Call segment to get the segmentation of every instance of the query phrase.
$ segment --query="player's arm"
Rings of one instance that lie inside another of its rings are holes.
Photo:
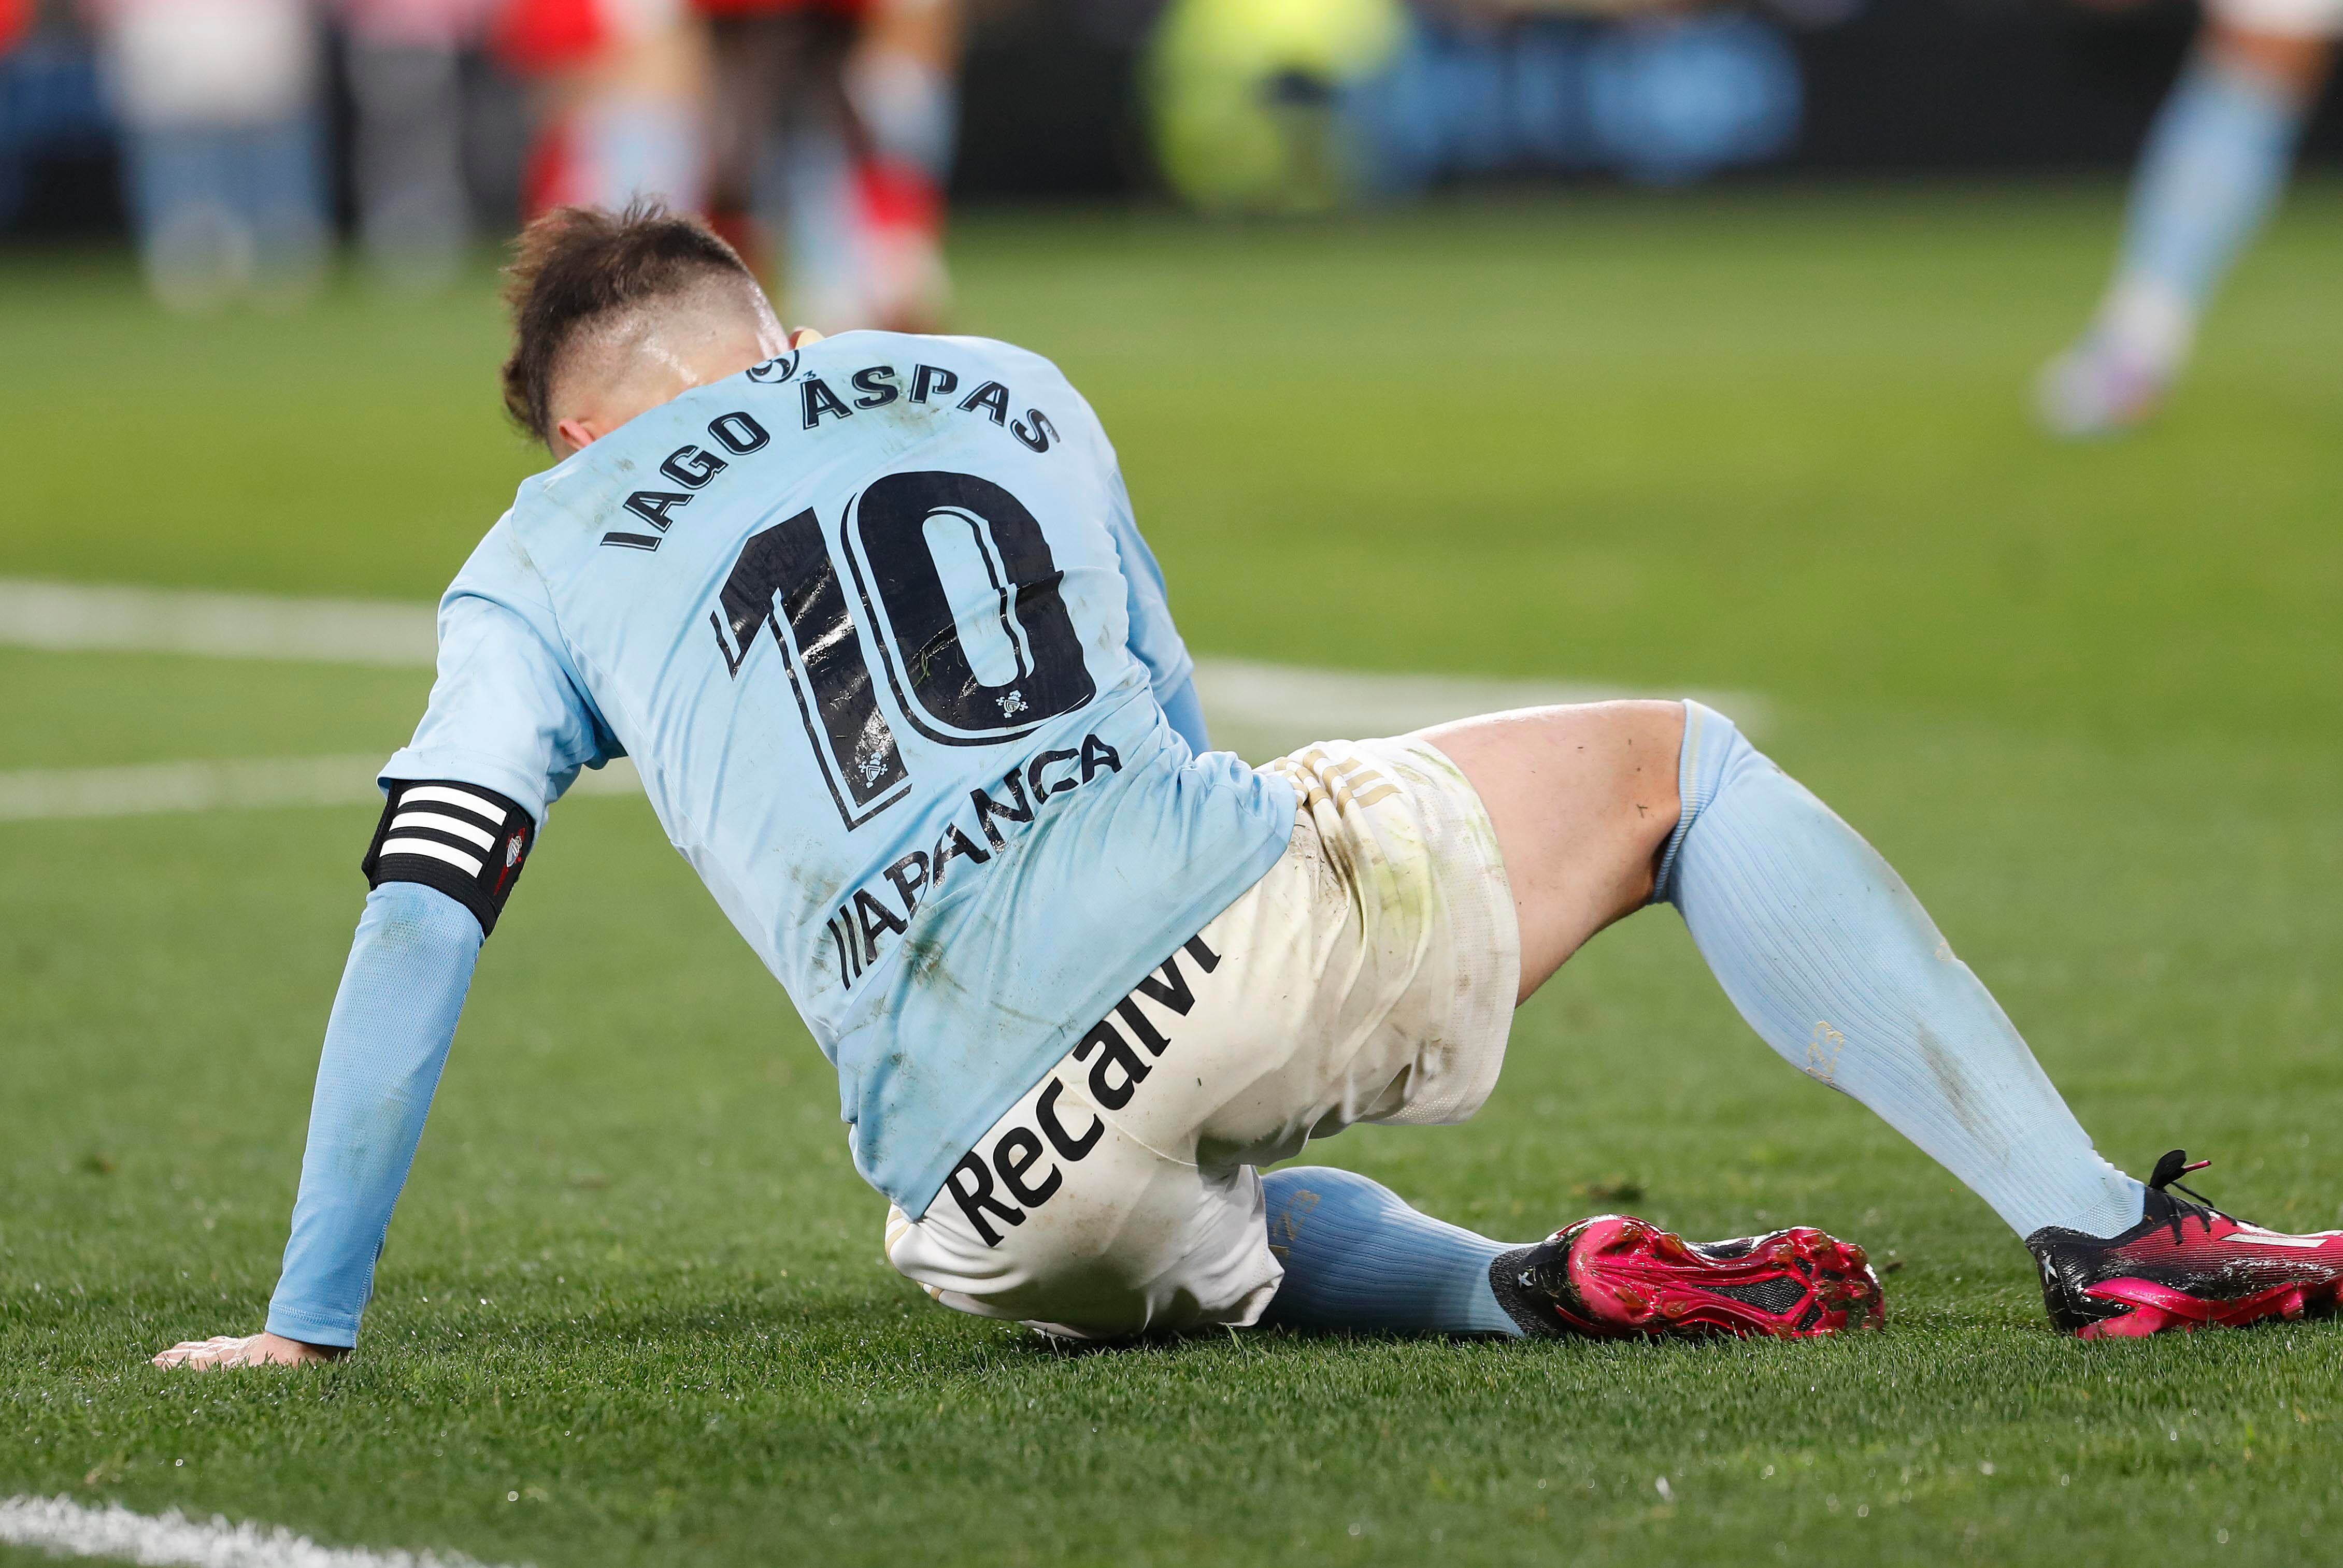
[[[413,1161],[482,944],[494,927],[533,846],[539,817],[582,765],[617,754],[565,669],[529,619],[506,605],[453,595],[442,613],[441,675],[417,739],[386,768],[386,809],[363,862],[371,888],[326,1032],[290,1239],[264,1334],[186,1342],[156,1357],[158,1364],[205,1367],[307,1361],[339,1354],[354,1344],[392,1213]]]
[[[158,1365],[214,1365],[296,1362],[339,1355],[354,1345],[380,1247],[420,1139],[426,1116],[447,1060],[485,931],[472,910],[422,883],[392,879],[369,892],[326,1031],[291,1234],[264,1335],[186,1342],[156,1357]]]
[[[1165,715],[1172,729],[1187,741],[1192,752],[1200,754],[1212,749],[1202,708],[1191,674],[1183,678],[1176,692],[1161,701]]]
[[[1113,471],[1114,510],[1110,523],[1128,589],[1129,648],[1151,674],[1156,696],[1171,725],[1198,755],[1212,749],[1202,709],[1193,683],[1193,662],[1172,618],[1161,568],[1138,528],[1129,497],[1118,467]]]

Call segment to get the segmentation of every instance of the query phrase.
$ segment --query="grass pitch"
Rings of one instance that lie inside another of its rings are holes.
[[[2088,1347],[2046,1332],[2026,1255],[1986,1211],[1853,1103],[1819,1091],[1747,1035],[1664,912],[1609,933],[1523,1013],[1498,1095],[1465,1130],[1362,1130],[1314,1149],[1448,1218],[1514,1239],[1622,1203],[1700,1236],[1809,1221],[1857,1237],[1891,1267],[1887,1333],[1822,1346],[1481,1345],[1232,1334],[1078,1356],[932,1307],[879,1258],[880,1201],[850,1171],[830,1072],[637,800],[568,802],[484,961],[356,1358],[321,1372],[192,1378],[144,1364],[166,1342],[258,1326],[292,1198],[316,1046],[357,906],[368,812],[323,808],[0,828],[0,1488],[282,1523],[325,1541],[544,1564],[1923,1561],[2295,1563],[2329,1555],[2343,1515],[2343,1326]],[[2219,1158],[2207,1190],[2248,1216],[2291,1229],[2343,1224],[2343,314],[2333,290],[2343,191],[2303,193],[2236,285],[2165,425],[2127,443],[2064,449],[2026,428],[2024,380],[2087,308],[2114,225],[2108,193],[1841,192],[1462,207],[1331,227],[1201,228],[1159,218],[976,217],[957,242],[964,325],[1054,355],[1101,409],[1200,650],[1360,668],[1534,675],[1765,693],[1768,749],[1875,838],[2005,1002],[2107,1152],[2138,1171],[2176,1142]],[[497,323],[486,285],[434,307],[336,296],[305,317],[181,325],[150,315],[118,262],[80,256],[0,260],[0,427],[10,433],[0,572],[397,598],[436,593],[530,461],[494,421]],[[420,710],[417,672],[0,651],[0,769],[391,749]]]

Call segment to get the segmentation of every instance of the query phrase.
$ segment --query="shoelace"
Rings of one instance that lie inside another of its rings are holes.
[[[2186,1219],[2194,1216],[2210,1232],[2214,1217],[2229,1218],[2208,1200],[2179,1181],[2181,1176],[2210,1166],[2211,1160],[2188,1162],[2185,1150],[2175,1148],[2159,1159],[2147,1182],[2150,1189],[2163,1195],[2173,1209],[2171,1222],[2175,1242],[2184,1240],[2183,1225]],[[2168,1189],[2175,1189],[2196,1201],[2192,1203],[2172,1198]]]

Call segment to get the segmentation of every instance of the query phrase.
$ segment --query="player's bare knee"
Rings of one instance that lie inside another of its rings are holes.
[[[1624,700],[1519,710],[1441,726],[1423,734],[1466,774],[1490,817],[1515,902],[1522,940],[1521,993],[1526,996],[1597,930],[1644,906],[1654,890],[1658,858],[1679,817],[1678,770],[1685,724],[1683,703]]]
[[[1616,810],[1646,857],[1655,855],[1676,826],[1681,811],[1679,777],[1685,723],[1684,704],[1678,701],[1637,700],[1602,705],[1614,717],[1619,734]]]

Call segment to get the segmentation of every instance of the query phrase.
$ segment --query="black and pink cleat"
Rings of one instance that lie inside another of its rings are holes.
[[[1491,1283],[1500,1303],[1528,1334],[1604,1338],[1744,1336],[1807,1338],[1883,1325],[1883,1291],[1862,1249],[1812,1228],[1795,1227],[1756,1237],[1694,1244],[1639,1219],[1608,1214],[1579,1221],[1538,1244],[1505,1253],[1491,1266]]]
[[[2343,1231],[2287,1235],[2235,1220],[2178,1183],[2178,1178],[2210,1162],[2188,1163],[2183,1151],[2165,1154],[2152,1173],[2142,1221],[2118,1236],[2101,1238],[2048,1226],[2026,1238],[2041,1268],[2046,1304],[2055,1326],[2086,1339],[2132,1337],[2333,1313],[2343,1292]],[[2171,1196],[2173,1186],[2197,1201]]]

